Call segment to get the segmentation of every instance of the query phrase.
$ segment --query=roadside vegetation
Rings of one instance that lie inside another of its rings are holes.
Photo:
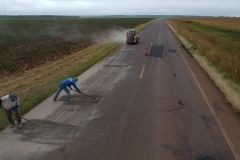
[[[0,35],[1,39],[0,44],[0,74],[2,77],[10,74],[16,71],[22,70],[28,70],[33,68],[38,65],[46,63],[46,61],[50,61],[58,59],[73,52],[86,47],[105,38],[105,39],[117,32],[120,32],[126,28],[131,28],[143,23],[145,23],[151,20],[150,18],[34,18],[0,18]]]
[[[0,45],[0,62],[6,64],[1,66],[0,91],[2,96],[14,92],[18,94],[21,102],[20,111],[23,115],[29,111],[38,104],[51,95],[56,91],[58,83],[63,79],[70,77],[78,76],[118,47],[125,42],[125,30],[131,28],[136,28],[137,32],[141,32],[146,27],[151,24],[154,20],[149,18],[131,19],[126,18],[118,19],[107,19],[54,19],[31,19],[30,21],[25,19],[10,19],[7,22],[0,19],[0,28],[5,28],[5,32],[9,31],[9,33],[5,33],[0,29],[0,35],[5,35],[9,40],[3,40]],[[8,124],[6,116],[3,110],[0,110],[0,130],[4,129]],[[53,34],[46,34],[50,32]],[[26,30],[23,28],[29,28]]]
[[[167,19],[165,20],[177,35],[187,49],[193,56],[198,62],[203,69],[208,73],[211,78],[223,93],[228,101],[232,104],[234,110],[240,113],[240,59],[240,18],[182,18],[180,19]]]

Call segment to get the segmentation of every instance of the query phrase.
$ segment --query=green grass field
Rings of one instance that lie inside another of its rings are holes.
[[[240,18],[230,19],[221,19],[217,18],[210,23],[208,18],[196,18],[191,19],[187,18],[187,19],[181,18],[183,19],[172,19],[166,20],[175,28],[176,28],[179,33],[188,39],[190,43],[192,43],[197,50],[204,56],[216,67],[223,72],[225,72],[226,76],[235,82],[240,84],[240,62],[239,64],[240,58],[240,28],[229,27],[228,23],[233,24],[240,24]],[[221,21],[223,25],[219,25],[219,21]]]
[[[134,27],[140,24],[153,20],[149,18],[38,18],[34,19],[28,18],[16,18],[18,19],[10,18],[2,18],[0,21],[0,35],[1,39],[0,44],[0,76],[8,75],[19,70],[27,70],[44,63],[47,61],[55,60],[61,57],[69,54],[80,49],[83,49],[97,41],[107,37],[113,32],[117,32]]]
[[[83,48],[77,48],[74,50],[69,50],[69,54],[60,57],[54,60],[50,61],[46,61],[45,63],[38,65],[31,69],[25,70],[27,69],[12,74],[11,72],[7,75],[0,77],[0,90],[1,96],[14,92],[18,94],[20,98],[21,103],[20,110],[23,115],[29,111],[37,105],[56,91],[58,83],[62,80],[69,77],[74,77],[79,75],[110,53],[122,44],[121,41],[109,41],[105,40],[98,43],[91,43],[91,45],[87,45]],[[133,22],[136,26],[130,26],[136,28],[136,31],[139,32],[152,23],[153,19],[137,19],[139,20],[131,19],[126,19],[126,21],[118,19],[127,26],[127,21],[132,25]],[[4,129],[8,124],[6,116],[4,112],[0,110],[0,130]],[[125,37],[121,37],[123,42],[125,42]],[[113,20],[109,19],[110,23]],[[110,31],[117,31],[115,29]]]
[[[200,65],[209,75],[225,96],[228,102],[232,104],[234,110],[240,113],[240,99],[239,101],[240,93],[240,29],[240,18],[183,18],[179,19],[167,19],[165,20],[175,31],[179,36],[185,46],[193,55]]]

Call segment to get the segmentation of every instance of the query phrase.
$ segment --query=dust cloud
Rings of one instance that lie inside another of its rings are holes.
[[[100,42],[104,41],[111,42],[121,43],[125,43],[126,38],[126,34],[127,30],[128,29],[122,28],[118,29],[113,29],[107,30],[100,34],[97,34],[93,35],[92,40],[94,42]]]

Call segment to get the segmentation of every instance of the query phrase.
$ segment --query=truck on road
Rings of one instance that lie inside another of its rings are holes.
[[[140,42],[140,38],[137,36],[136,31],[135,29],[131,29],[127,32],[126,37],[126,44],[138,44]]]

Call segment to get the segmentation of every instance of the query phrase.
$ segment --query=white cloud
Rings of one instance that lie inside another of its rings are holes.
[[[158,14],[165,14],[172,15],[176,14],[187,15],[201,15],[220,16],[218,15],[232,16],[236,15],[240,13],[240,0],[201,0],[202,1],[196,0],[131,0],[133,1],[125,0],[85,0],[39,0],[35,1],[31,0],[0,0],[0,14],[3,15],[68,15],[120,15],[129,14],[133,15]]]

